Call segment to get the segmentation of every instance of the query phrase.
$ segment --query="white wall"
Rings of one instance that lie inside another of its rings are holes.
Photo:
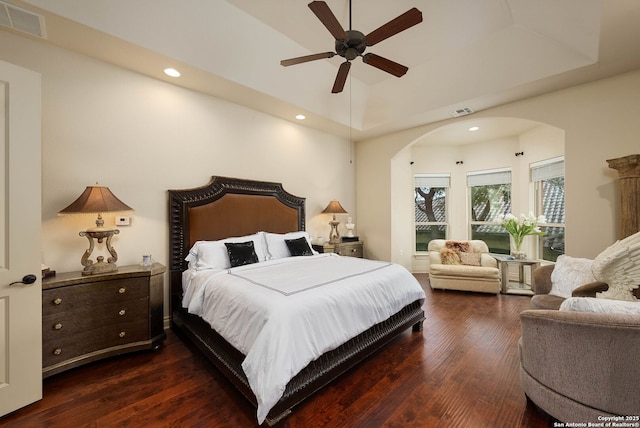
[[[282,182],[286,191],[306,198],[307,228],[313,236],[329,237],[329,216],[319,214],[331,199],[336,198],[356,218],[355,187],[355,163],[350,163],[349,141],[227,102],[151,78],[43,43],[0,31],[0,59],[37,71],[43,77],[42,196],[42,261],[59,272],[81,269],[80,259],[89,242],[77,232],[92,226],[96,218],[84,216],[57,216],[58,212],[77,198],[86,186],[98,182],[109,187],[119,198],[135,209],[130,227],[120,227],[121,232],[112,239],[121,265],[139,263],[142,254],[151,254],[155,260],[167,265],[168,256],[168,222],[167,190],[196,187],[206,184],[213,175]],[[114,215],[104,215],[106,225],[114,225]]]
[[[640,122],[637,117],[640,106],[640,71],[624,74],[475,113],[475,117],[515,117],[547,124],[564,131],[565,147],[566,227],[566,253],[576,257],[593,257],[616,240],[618,225],[617,215],[619,202],[616,190],[617,171],[608,168],[606,160],[640,152]],[[358,219],[361,234],[367,236],[369,251],[374,252],[379,258],[391,260],[397,256],[392,251],[391,224],[395,221],[391,211],[397,208],[386,203],[393,181],[389,165],[396,154],[433,130],[450,123],[470,119],[466,117],[431,124],[357,143],[357,198],[359,214]],[[530,144],[524,139],[522,145]]]
[[[411,168],[406,167],[411,163],[411,151],[403,150],[396,155],[391,161],[391,196],[390,203],[391,207],[404,207],[413,200],[413,189],[411,185],[407,186],[407,182],[411,183],[413,179]],[[406,244],[413,241],[414,229],[406,226],[413,223],[413,211],[401,209],[391,211],[396,213],[395,221],[391,222],[392,254],[395,254],[395,261],[401,264],[406,265],[411,262],[413,254],[411,250],[411,246]]]

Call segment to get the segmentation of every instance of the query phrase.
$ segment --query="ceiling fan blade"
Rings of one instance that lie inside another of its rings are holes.
[[[383,25],[370,33],[366,37],[367,46],[372,46],[419,23],[423,20],[421,11],[414,7],[408,11]]]
[[[347,38],[347,34],[337,19],[328,6],[325,1],[312,1],[308,6],[322,23],[329,31],[335,39],[346,40]]]
[[[331,58],[337,54],[333,52],[325,52],[321,53],[304,56],[283,60],[279,63],[283,66],[289,66],[316,60],[321,59]]]
[[[342,92],[351,66],[351,61],[346,61],[341,64],[339,69],[332,89],[332,93],[337,93]]]
[[[407,67],[385,58],[375,54],[371,53],[366,53],[362,58],[363,62],[374,67],[391,74],[397,77],[401,77],[408,71]]]

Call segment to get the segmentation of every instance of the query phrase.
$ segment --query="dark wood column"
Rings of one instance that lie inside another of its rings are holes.
[[[617,170],[619,174],[619,184],[621,205],[620,214],[620,225],[619,238],[622,239],[640,231],[640,154],[634,154],[619,158],[607,160],[609,167]]]

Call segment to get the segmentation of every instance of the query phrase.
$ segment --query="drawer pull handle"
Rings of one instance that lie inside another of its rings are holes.
[[[53,355],[60,355],[62,354],[62,350],[61,348],[57,348],[53,351]]]
[[[121,316],[125,315],[126,312],[125,309],[122,309],[117,313]]]
[[[126,332],[122,331],[119,333],[119,337],[122,338],[124,338],[126,336]]]
[[[62,329],[63,325],[62,323],[56,323],[57,324],[54,324],[53,328],[55,329],[53,330],[58,330]]]
[[[351,251],[352,253],[356,253],[357,251],[357,249],[356,248],[352,248]]]
[[[57,298],[52,301],[54,305],[60,305],[62,302],[62,298]]]
[[[124,294],[126,292],[126,288],[125,287],[121,287],[118,291],[119,294]]]

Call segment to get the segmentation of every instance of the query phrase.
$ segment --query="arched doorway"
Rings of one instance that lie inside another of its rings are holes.
[[[416,139],[395,155],[391,161],[392,210],[391,217],[392,259],[416,272],[424,272],[428,267],[426,252],[417,247],[416,214],[413,188],[414,176],[418,174],[440,174],[449,177],[450,183],[448,190],[446,226],[448,239],[470,239],[467,174],[474,171],[509,169],[512,174],[512,212],[530,212],[533,202],[532,187],[529,175],[531,164],[564,155],[564,131],[555,127],[526,119],[503,117],[486,117],[482,118],[467,118],[435,129]]]

